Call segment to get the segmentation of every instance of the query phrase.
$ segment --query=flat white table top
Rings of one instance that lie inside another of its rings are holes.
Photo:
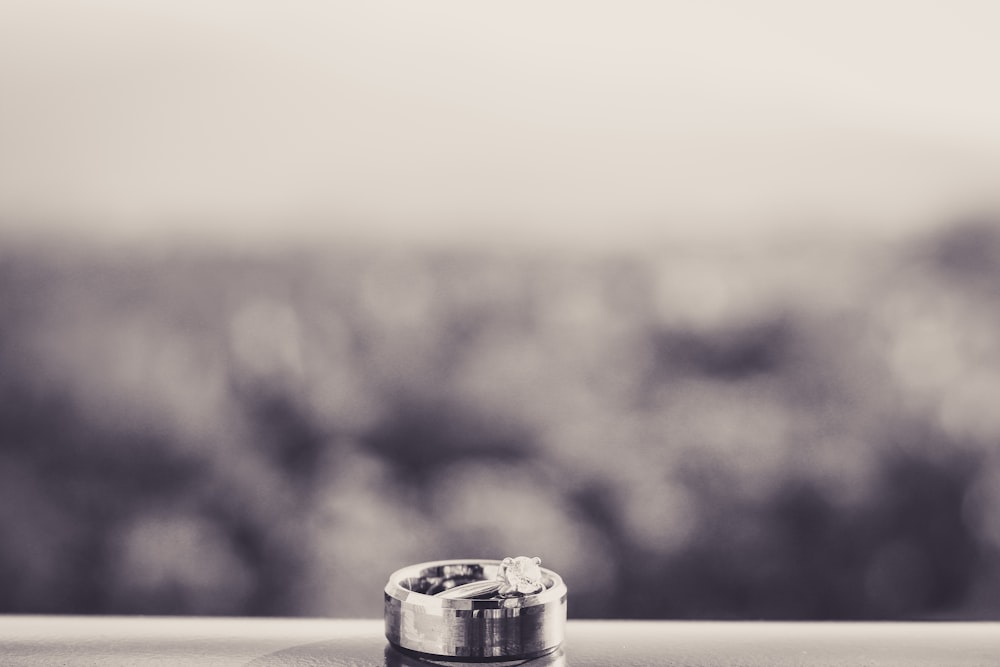
[[[566,643],[559,653],[526,664],[546,667],[568,665],[672,665],[690,667],[804,665],[845,665],[944,666],[967,665],[1000,666],[1000,623],[842,623],[573,621],[568,622]],[[143,617],[0,616],[0,665],[24,666],[49,665],[173,665],[332,666],[349,665],[355,667],[433,665],[390,648],[384,638],[382,620]]]

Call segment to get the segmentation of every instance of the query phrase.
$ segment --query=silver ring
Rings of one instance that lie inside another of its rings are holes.
[[[564,639],[566,612],[567,588],[558,574],[541,566],[536,559],[520,557],[500,560],[468,559],[438,561],[409,566],[392,574],[385,588],[385,633],[390,643],[402,649],[432,656],[483,659],[526,659],[545,655],[557,649]]]
[[[436,593],[436,597],[442,597],[450,599],[468,599],[490,597],[494,595],[505,598],[541,593],[546,588],[540,566],[540,558],[518,557],[514,558],[508,557],[501,561],[495,577],[491,580],[474,581],[459,585],[444,586],[445,590]]]

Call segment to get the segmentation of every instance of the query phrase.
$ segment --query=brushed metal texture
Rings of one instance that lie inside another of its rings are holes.
[[[468,658],[529,658],[544,655],[557,649],[564,640],[567,605],[567,588],[557,573],[542,567],[545,590],[538,594],[502,599],[449,599],[426,594],[438,580],[454,571],[473,570],[471,577],[488,579],[495,574],[501,561],[486,559],[461,559],[426,563],[410,566],[393,573],[385,588],[385,634],[390,643],[405,650],[436,656]]]

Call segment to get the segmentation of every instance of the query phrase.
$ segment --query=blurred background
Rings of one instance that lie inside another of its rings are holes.
[[[537,555],[569,583],[571,616],[615,618],[1000,619],[1000,91],[995,84],[1000,6],[987,2],[790,2],[225,2],[16,0],[0,7],[0,612],[379,617],[388,573],[411,563],[441,558]]]

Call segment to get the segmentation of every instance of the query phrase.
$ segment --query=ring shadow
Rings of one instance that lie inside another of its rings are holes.
[[[286,667],[306,665],[313,667],[466,667],[473,663],[486,663],[494,667],[564,667],[567,663],[562,648],[537,658],[510,660],[498,659],[436,660],[396,648],[375,638],[342,638],[304,644],[283,649],[257,658],[247,663],[245,667]]]

